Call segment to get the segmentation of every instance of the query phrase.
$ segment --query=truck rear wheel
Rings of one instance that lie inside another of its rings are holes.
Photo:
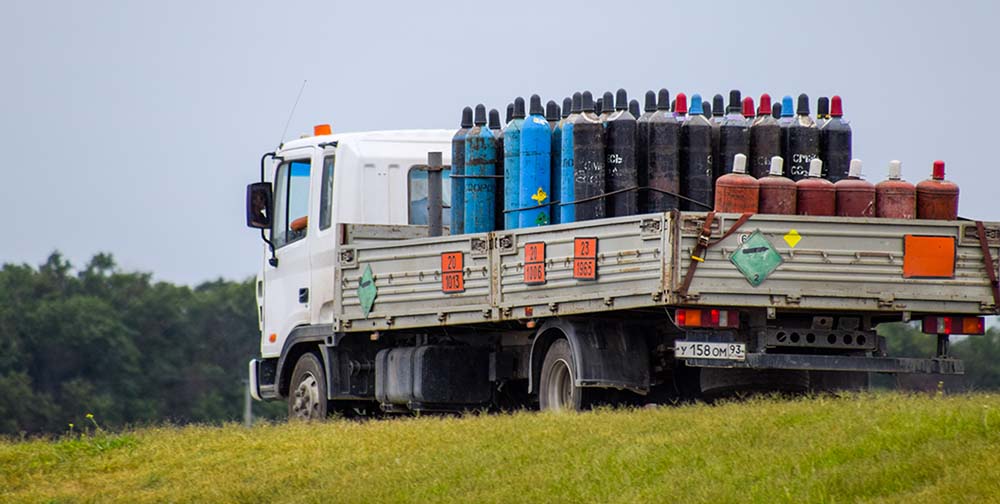
[[[568,340],[560,339],[552,343],[545,355],[539,381],[539,399],[540,409],[544,411],[579,411],[589,406],[595,391],[575,385],[577,371]]]
[[[302,355],[296,364],[291,377],[288,400],[288,413],[289,419],[298,420],[322,420],[328,415],[328,403],[325,377],[322,364],[319,357],[316,353],[310,352]]]

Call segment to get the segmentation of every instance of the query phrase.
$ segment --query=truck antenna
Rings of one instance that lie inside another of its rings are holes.
[[[279,147],[282,143],[286,133],[294,114],[305,87],[307,83],[307,79],[304,79],[301,86],[295,101],[292,107],[287,120],[279,141]]]

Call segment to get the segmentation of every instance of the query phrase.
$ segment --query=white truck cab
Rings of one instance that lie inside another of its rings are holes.
[[[261,331],[261,358],[278,358],[288,336],[295,327],[333,323],[334,267],[341,230],[337,223],[396,225],[427,225],[427,173],[422,167],[427,163],[427,152],[441,152],[445,166],[450,163],[452,130],[398,130],[316,135],[286,142],[272,155],[262,159],[264,181],[273,186],[273,212],[270,229],[262,230],[267,241],[257,292]],[[447,168],[442,174],[443,205],[447,209],[450,201],[450,181]],[[448,211],[442,215],[444,227],[448,226]]]

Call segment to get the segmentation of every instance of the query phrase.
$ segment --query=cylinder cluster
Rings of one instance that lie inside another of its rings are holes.
[[[875,186],[860,177],[861,162],[852,158],[852,134],[840,96],[818,99],[815,116],[811,115],[808,95],[785,96],[779,101],[764,93],[757,104],[738,90],[729,91],[728,101],[719,93],[710,101],[697,94],[672,96],[667,89],[645,93],[643,107],[623,89],[597,97],[588,91],[544,104],[537,94],[526,101],[519,97],[507,106],[502,128],[498,112],[481,105],[463,110],[461,129],[454,135],[452,158],[452,233],[473,233],[671,210],[746,212],[874,217],[956,219],[958,187],[943,179],[943,171],[915,187],[900,178],[898,162],[890,166],[890,178]]]

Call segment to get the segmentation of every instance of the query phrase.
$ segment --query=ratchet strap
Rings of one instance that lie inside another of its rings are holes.
[[[691,256],[691,262],[688,268],[681,286],[678,292],[681,297],[686,297],[696,269],[699,263],[704,262],[704,255],[708,248],[724,240],[730,236],[749,220],[753,213],[743,213],[739,219],[716,241],[710,241],[711,235],[711,229],[715,216],[715,212],[709,212],[706,217],[696,244]]]
[[[982,221],[975,221],[977,232],[985,266],[990,282],[994,303],[994,310],[1000,310],[1000,284],[998,281],[997,274],[993,264],[993,259],[987,242],[987,238],[984,225]]]

